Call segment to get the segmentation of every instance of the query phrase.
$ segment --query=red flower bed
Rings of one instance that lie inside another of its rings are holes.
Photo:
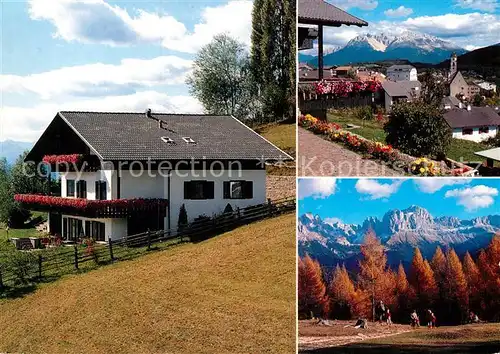
[[[83,158],[83,155],[79,154],[71,154],[69,155],[46,155],[44,156],[42,161],[49,164],[74,163],[73,164],[79,163]]]
[[[314,83],[315,92],[319,95],[324,95],[329,94],[334,95],[340,97],[346,97],[350,94],[363,93],[374,93],[381,89],[381,84],[377,81],[358,82],[348,81],[326,81],[325,80],[318,82]]]
[[[85,210],[93,210],[108,207],[118,207],[126,209],[133,209],[142,208],[150,206],[157,206],[164,207],[168,206],[168,201],[164,199],[143,199],[145,198],[129,199],[101,200],[90,200],[78,198],[67,198],[41,195],[27,194],[18,194],[14,196],[15,201],[28,204],[33,204],[57,207],[67,207]]]

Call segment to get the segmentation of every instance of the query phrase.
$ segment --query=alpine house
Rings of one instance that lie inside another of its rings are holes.
[[[50,170],[60,172],[61,196],[45,195],[16,195],[15,199],[29,209],[49,212],[49,230],[51,234],[60,234],[63,240],[76,241],[84,237],[92,237],[99,241],[106,241],[150,230],[177,230],[179,211],[184,204],[189,222],[201,215],[211,216],[222,212],[229,203],[232,208],[241,208],[266,202],[266,175],[265,162],[291,160],[291,157],[238,120],[231,116],[189,115],[153,113],[149,110],[145,113],[116,113],[63,111],[57,114],[26,157],[25,162],[43,163],[50,164]]]

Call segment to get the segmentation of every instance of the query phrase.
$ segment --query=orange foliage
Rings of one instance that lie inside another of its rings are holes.
[[[351,306],[355,299],[355,287],[346,270],[345,266],[341,267],[337,265],[332,277],[328,290],[329,290],[330,306],[331,317],[337,319],[350,319],[352,316]]]
[[[427,260],[424,260],[420,251],[417,247],[415,251],[410,270],[410,283],[414,289],[416,305],[421,308],[429,308],[437,294],[437,285],[434,276],[434,274]]]
[[[321,268],[318,261],[314,260],[307,255],[304,259],[298,259],[298,289],[299,313],[306,316],[325,316],[328,312],[328,305],[329,301],[328,296],[326,293],[326,287],[323,280]]]
[[[447,260],[445,276],[443,281],[445,294],[446,303],[448,304],[448,319],[454,322],[458,322],[466,318],[468,305],[467,281],[459,258],[453,249],[447,251],[446,262]]]
[[[481,298],[480,294],[481,288],[481,275],[479,269],[474,261],[468,252],[466,252],[463,262],[463,269],[466,279],[468,287],[469,301],[469,309],[477,313],[480,309]]]

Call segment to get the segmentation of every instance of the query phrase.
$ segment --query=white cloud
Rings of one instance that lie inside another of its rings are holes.
[[[497,0],[457,0],[456,5],[462,8],[468,9],[472,9],[490,12],[494,12],[499,5],[498,4]]]
[[[135,14],[130,14],[127,10],[116,5],[111,5],[103,0],[29,0],[29,11],[32,19],[50,21],[56,29],[54,37],[70,41],[104,44],[115,46],[142,43],[158,43],[169,49],[190,53],[194,53],[202,46],[210,42],[213,36],[218,33],[227,32],[237,39],[247,44],[250,42],[251,26],[252,0],[234,0],[223,5],[212,7],[207,7],[202,10],[201,21],[195,25],[193,31],[189,31],[184,24],[168,14],[153,13],[138,9]]]
[[[402,180],[397,180],[391,183],[381,183],[376,180],[372,179],[359,179],[356,184],[355,187],[358,193],[368,195],[371,200],[386,198],[397,192],[399,188],[404,181]]]
[[[332,224],[341,223],[341,224],[343,223],[341,219],[340,218],[332,217],[330,218],[325,218],[324,221],[326,223]]]
[[[298,199],[300,200],[308,197],[319,198],[325,198],[335,193],[336,189],[336,178],[324,178],[319,177],[315,178],[300,179],[298,187]]]
[[[31,92],[35,93],[44,99],[50,99],[56,96],[64,95],[89,97],[123,95],[131,94],[140,88],[150,88],[156,85],[167,85],[184,84],[187,73],[191,70],[192,61],[172,56],[164,56],[151,59],[123,59],[119,65],[112,65],[100,63],[61,68],[51,71],[26,76],[6,75],[0,75],[0,91],[7,92],[16,92],[20,93]]]
[[[413,11],[411,8],[407,8],[404,6],[399,6],[398,8],[394,9],[389,9],[385,11],[384,12],[385,15],[391,17],[406,17],[413,13]]]
[[[82,100],[69,102],[53,103],[46,103],[27,108],[22,107],[6,106],[0,107],[0,115],[2,119],[0,122],[0,141],[8,139],[33,142],[38,139],[41,134],[58,111],[69,110],[98,111],[112,111],[110,112],[127,111],[142,112],[149,108],[156,112],[183,113],[202,113],[203,109],[201,105],[195,98],[188,96],[170,96],[164,93],[153,91],[142,91],[130,95],[116,96],[110,96],[103,98]]]
[[[494,188],[483,185],[479,185],[471,188],[460,189],[456,189],[452,190],[446,192],[445,197],[449,198],[452,197],[457,198],[457,204],[464,206],[467,211],[473,211],[481,208],[485,208],[491,206],[494,202],[494,197],[498,195],[498,190]]]
[[[439,190],[446,186],[467,184],[471,182],[471,179],[461,178],[421,178],[419,179],[415,179],[413,180],[419,189],[421,191],[425,193],[434,193]]]
[[[350,8],[359,8],[363,10],[371,10],[375,9],[378,5],[378,1],[374,0],[332,0],[331,3],[345,10],[346,10]]]

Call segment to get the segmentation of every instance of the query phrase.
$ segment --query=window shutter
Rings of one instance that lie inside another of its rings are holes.
[[[243,195],[245,199],[253,199],[253,181],[245,181],[243,184]]]
[[[95,188],[96,200],[102,200],[100,190],[100,181],[95,181]]]
[[[184,199],[190,199],[191,195],[190,190],[191,192],[191,183],[190,181],[186,181],[185,183],[184,181]]]
[[[205,181],[204,186],[204,193],[205,199],[214,199],[214,192],[215,186],[214,188],[215,182],[213,181]]]
[[[107,182],[105,181],[101,181],[101,197],[104,201],[105,200],[107,199]]]
[[[85,221],[85,234],[87,237],[91,237],[93,236],[92,234],[91,225],[90,221]]]
[[[228,181],[224,181],[223,184],[223,198],[226,199],[230,199],[230,182]]]

